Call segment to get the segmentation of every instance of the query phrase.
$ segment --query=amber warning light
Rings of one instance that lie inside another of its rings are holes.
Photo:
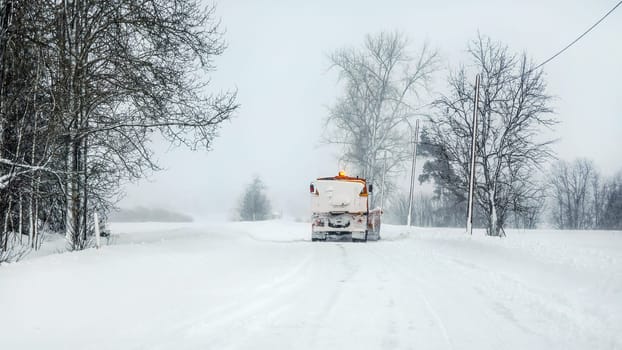
[[[345,177],[346,175],[345,171],[341,170],[340,172],[339,170],[338,176],[341,177]]]

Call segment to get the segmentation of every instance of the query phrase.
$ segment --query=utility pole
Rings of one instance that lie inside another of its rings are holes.
[[[385,185],[386,165],[386,161],[387,157],[386,155],[386,151],[384,151],[384,159],[382,177],[382,181],[380,199],[381,209],[385,210],[384,209],[384,199]]]
[[[470,174],[469,189],[468,204],[467,227],[467,233],[472,235],[472,225],[473,203],[474,183],[476,151],[477,127],[478,104],[479,96],[480,75],[478,73],[476,76],[474,101],[473,122],[472,140],[471,155]]]
[[[419,121],[417,118],[416,122],[414,140],[412,163],[411,174],[410,184],[409,199],[408,213],[407,220],[407,226],[411,226],[411,215],[413,204],[414,191],[415,179],[416,157],[418,138]]]

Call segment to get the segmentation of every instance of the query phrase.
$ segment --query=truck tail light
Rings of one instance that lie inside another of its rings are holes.
[[[311,183],[310,186],[310,193],[315,193],[315,187],[313,183]]]

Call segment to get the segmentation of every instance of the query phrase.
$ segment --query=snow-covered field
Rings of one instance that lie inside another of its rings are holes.
[[[7,349],[484,349],[622,349],[622,232],[510,231],[507,239],[484,238],[480,232],[469,238],[461,230],[409,228],[383,225],[383,241],[362,244],[309,242],[309,224],[280,221],[254,223],[114,224],[112,244],[97,250],[57,254],[54,241],[41,252],[18,263],[0,266],[0,348]]]

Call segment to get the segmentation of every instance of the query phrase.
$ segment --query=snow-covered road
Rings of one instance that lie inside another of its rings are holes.
[[[0,343],[4,349],[477,349],[622,349],[622,232],[510,232],[509,238],[466,237],[461,230],[408,228],[384,225],[382,241],[365,244],[310,242],[308,224],[276,222],[172,225],[120,224],[112,227],[117,234],[114,244],[103,249],[43,256],[0,267]]]

